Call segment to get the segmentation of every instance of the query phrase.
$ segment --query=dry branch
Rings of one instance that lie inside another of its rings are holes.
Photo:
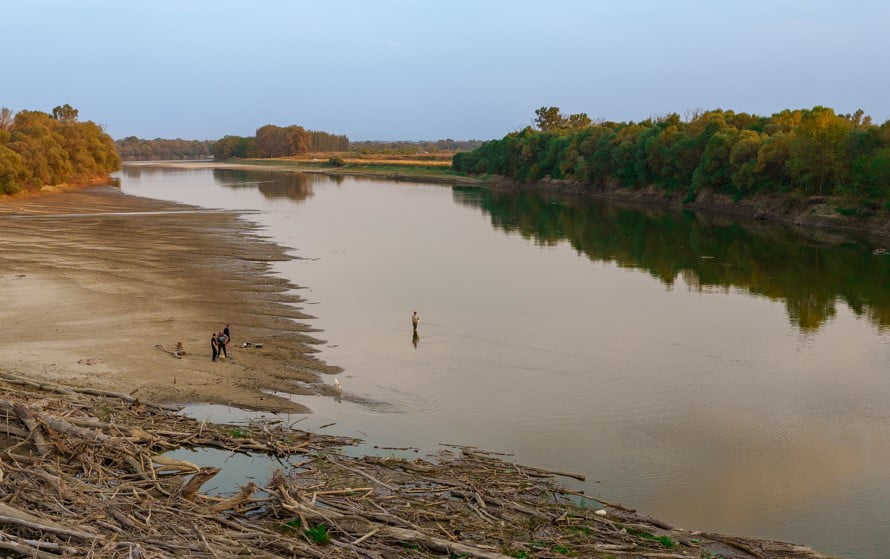
[[[338,451],[355,440],[294,430],[279,423],[230,427],[199,423],[125,394],[62,386],[0,372],[0,413],[6,414],[0,428],[8,440],[0,455],[0,551],[22,557],[146,558],[191,557],[227,559],[237,557],[391,558],[409,555],[446,556],[452,554],[489,559],[523,555],[541,558],[563,556],[562,551],[584,557],[626,556],[665,559],[702,556],[711,550],[725,554],[728,545],[749,557],[801,559],[820,557],[807,549],[788,544],[671,530],[669,525],[601,500],[606,518],[576,504],[572,492],[559,487],[551,476],[567,474],[517,465],[498,455],[467,447],[449,447],[427,461],[372,457],[351,458]],[[303,455],[308,461],[279,471],[264,488],[250,481],[232,496],[209,497],[200,488],[220,470],[166,457],[165,452],[180,447],[212,447],[234,452],[259,452],[276,456]],[[674,547],[668,548],[655,537],[670,537]],[[101,408],[103,419],[90,415]]]

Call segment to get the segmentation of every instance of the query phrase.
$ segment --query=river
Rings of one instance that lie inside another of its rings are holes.
[[[586,475],[588,481],[569,484],[686,528],[797,541],[828,553],[859,559],[885,557],[890,544],[890,256],[877,253],[867,240],[652,208],[634,208],[584,198],[256,170],[126,166],[120,174],[123,192],[214,208],[247,210],[275,242],[293,249],[295,260],[276,264],[276,272],[297,283],[321,338],[320,357],[342,368],[343,401],[316,396],[301,399],[315,412],[298,425],[353,436],[382,446],[434,451],[439,443],[465,444],[516,455],[519,462]],[[422,319],[415,340],[410,318],[415,309]]]

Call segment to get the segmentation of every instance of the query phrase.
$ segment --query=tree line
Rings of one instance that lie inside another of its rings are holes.
[[[212,157],[212,148],[215,142],[211,140],[192,140],[155,138],[151,140],[138,138],[133,136],[114,141],[122,159],[129,161],[149,161],[195,159],[206,159]]]
[[[812,195],[851,195],[864,200],[881,201],[890,210],[890,120],[878,126],[860,110],[852,114],[836,114],[832,109],[819,106],[809,109],[786,110],[767,117],[722,110],[700,111],[683,120],[677,113],[638,122],[593,122],[586,114],[564,115],[555,107],[542,107],[536,111],[535,127],[529,127],[453,157],[453,169],[460,172],[502,175],[525,183],[550,178],[578,182],[591,188],[656,186],[666,190],[684,192],[686,201],[691,201],[704,189],[729,194],[738,199],[760,192],[774,193],[793,190]]]
[[[16,113],[5,107],[0,110],[0,193],[9,194],[46,185],[83,182],[105,176],[119,168],[120,158],[112,138],[98,125],[92,121],[78,122],[78,110],[67,104],[53,108],[52,114],[39,111],[22,110]]]
[[[336,135],[320,131],[307,130],[297,125],[282,127],[276,125],[268,124],[257,129],[254,137],[226,136],[213,144],[212,151],[214,158],[218,160],[233,158],[266,158],[298,155],[313,152],[345,151],[349,149],[349,138],[344,135]]]

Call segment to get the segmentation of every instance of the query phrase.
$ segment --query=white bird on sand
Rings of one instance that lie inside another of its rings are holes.
[[[342,387],[340,382],[339,379],[335,378],[334,381],[334,389],[337,393],[341,393],[342,391]]]

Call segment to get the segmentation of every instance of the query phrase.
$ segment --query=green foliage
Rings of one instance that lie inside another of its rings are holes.
[[[587,127],[591,125],[591,120],[586,113],[571,114],[567,116],[560,113],[558,107],[541,107],[535,111],[536,116],[535,123],[539,130],[550,133],[564,133],[579,130]]]
[[[858,207],[844,208],[846,207],[839,207],[835,209],[836,213],[849,217],[864,217],[872,214],[868,208]]]
[[[282,528],[286,531],[295,531],[301,527],[302,523],[299,517],[293,519],[282,524]]]
[[[676,114],[638,122],[592,122],[584,114],[563,116],[557,107],[542,107],[535,112],[537,129],[530,127],[453,156],[452,167],[455,172],[502,175],[524,183],[550,178],[565,179],[594,190],[610,185],[632,188],[655,186],[670,191],[679,189],[691,198],[705,189],[728,194],[737,200],[758,192],[782,192],[794,190],[806,195],[847,194],[863,199],[880,200],[890,199],[890,121],[876,127],[860,110],[852,115],[839,115],[825,106],[802,110],[788,110],[766,117],[720,110],[701,112],[684,121]]]
[[[197,140],[165,139],[157,138],[152,140],[142,139],[133,136],[115,141],[120,157],[126,161],[147,161],[172,160],[205,159],[211,157],[214,141],[208,140]]]
[[[77,110],[66,104],[53,109],[53,115],[37,111],[21,111],[13,115],[9,109],[0,109],[0,194],[11,194],[27,188],[38,188],[45,185],[79,182],[105,176],[119,167],[120,161],[113,140],[97,125],[91,121],[79,122]]]
[[[327,529],[324,525],[318,524],[304,532],[307,537],[317,545],[324,545],[330,542],[330,538]]]
[[[655,536],[647,532],[628,527],[622,525],[622,527],[626,529],[628,534],[634,536],[653,541],[657,541],[667,548],[673,548],[676,544],[667,536]]]
[[[215,160],[224,160],[232,158],[252,158],[260,156],[260,152],[256,144],[256,139],[252,137],[227,136],[215,142],[211,150]]]
[[[349,141],[347,136],[330,134],[326,132],[307,130],[297,125],[282,127],[271,124],[258,128],[254,137],[227,136],[215,142],[212,147],[213,156],[217,160],[223,160],[231,158],[266,158],[297,155],[309,152],[334,151],[346,151],[349,147]]]
[[[335,167],[342,167],[346,165],[345,161],[342,157],[338,156],[333,156],[328,159],[328,165]]]

